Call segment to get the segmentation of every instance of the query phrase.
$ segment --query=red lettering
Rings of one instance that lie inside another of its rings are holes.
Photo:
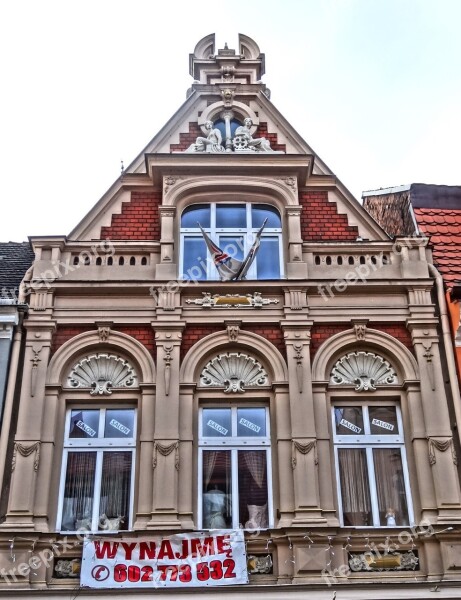
[[[158,554],[158,560],[162,560],[165,556],[169,559],[173,559],[174,558],[174,554],[169,540],[163,540]]]
[[[156,546],[155,542],[140,542],[140,546],[139,555],[140,560],[145,560],[146,558],[151,559],[155,559],[156,551]]]
[[[95,554],[97,559],[102,559],[106,556],[110,559],[114,559],[116,555],[119,544],[117,541],[113,543],[104,541],[101,546],[100,541],[94,541],[95,549]]]
[[[197,539],[191,539],[191,557],[198,557],[196,556],[202,557],[207,555],[211,555],[215,554],[214,541],[214,537],[208,537],[203,540]]]
[[[128,560],[132,560],[132,553],[137,544],[136,543],[132,543],[130,544],[125,542],[121,542],[121,544],[125,551],[125,559]]]
[[[234,573],[235,565],[235,561],[230,559],[227,559],[223,561],[223,566],[225,567],[224,578],[235,578],[236,576],[235,571]]]
[[[216,536],[217,554],[225,554],[229,557],[231,556],[232,552],[230,536],[229,533],[225,535],[220,535]]]

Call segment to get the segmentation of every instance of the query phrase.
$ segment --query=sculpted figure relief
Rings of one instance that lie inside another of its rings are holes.
[[[270,142],[265,138],[253,138],[251,134],[251,128],[253,123],[251,118],[248,117],[244,119],[244,125],[238,127],[235,131],[233,142],[234,150],[239,151],[266,152],[273,152],[270,146]]]
[[[212,153],[225,152],[225,150],[221,144],[222,142],[222,137],[220,132],[218,129],[213,127],[213,121],[206,121],[205,127],[208,132],[207,137],[197,137],[196,142],[192,144],[186,151],[191,153],[196,152],[203,152]]]

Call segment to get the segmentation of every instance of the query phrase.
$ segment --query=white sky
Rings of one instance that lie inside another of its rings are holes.
[[[67,235],[119,176],[121,158],[127,166],[182,104],[192,80],[188,73],[189,54],[201,38],[215,31],[219,49],[227,44],[237,50],[237,33],[243,33],[254,39],[266,56],[266,74],[263,79],[272,92],[272,102],[358,199],[364,190],[416,182],[461,185],[461,0],[244,0],[201,2],[190,0],[7,0],[0,5],[0,175],[0,241],[22,241],[29,235]]]

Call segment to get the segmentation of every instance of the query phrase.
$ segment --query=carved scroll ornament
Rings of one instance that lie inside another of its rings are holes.
[[[207,363],[201,374],[200,381],[201,385],[209,387],[220,387],[224,386],[224,392],[245,393],[245,387],[253,387],[264,386],[268,384],[268,376],[260,363],[253,358],[245,354],[239,353],[226,353],[218,356]]]
[[[382,356],[367,352],[353,352],[344,356],[336,362],[332,370],[330,378],[330,384],[336,385],[349,384],[355,384],[355,391],[375,391],[377,385],[385,385],[392,384],[397,382],[397,376],[391,365]]]
[[[137,378],[134,369],[127,361],[120,357],[114,355],[102,354],[94,354],[86,357],[80,360],[73,368],[68,378],[67,383],[70,388],[92,388],[90,395],[111,395],[113,388],[134,388],[137,384]]]

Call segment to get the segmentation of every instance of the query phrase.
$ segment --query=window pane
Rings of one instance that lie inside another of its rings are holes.
[[[247,224],[246,213],[246,205],[234,204],[220,204],[216,206],[216,228],[246,228]]]
[[[127,530],[129,526],[129,517],[131,478],[132,456],[132,452],[104,452],[103,461],[99,513],[99,530]]]
[[[134,416],[134,411],[129,409],[115,410],[110,409],[106,411],[105,422],[105,429],[104,438],[133,438]]]
[[[281,221],[280,216],[277,210],[273,207],[265,205],[256,204],[252,206],[252,228],[260,228],[266,218],[268,219],[266,224],[266,228],[281,228]]]
[[[232,528],[232,490],[231,467],[231,451],[215,451],[203,451],[202,457],[203,463],[203,528],[208,529]]]
[[[183,278],[191,280],[201,280],[206,279],[206,274],[207,252],[205,241],[202,237],[184,237],[184,244],[183,269]]]
[[[244,240],[243,236],[219,236],[219,247],[227,254],[232,258],[239,260],[243,260],[244,256]]]
[[[362,408],[358,407],[336,407],[335,409],[336,435],[356,435],[364,433]]]
[[[204,228],[209,228],[211,223],[210,222],[210,205],[193,205],[188,207],[183,211],[181,219],[181,228],[197,228],[199,223]]]
[[[259,248],[256,260],[257,268],[257,279],[280,279],[279,241],[278,237],[261,237],[260,242],[260,248]]]
[[[237,435],[241,437],[262,437],[266,436],[266,412],[264,408],[248,408],[240,409],[239,407],[237,414]]]
[[[67,464],[62,515],[61,530],[66,531],[91,530],[94,492],[96,457],[96,452],[69,452],[67,458]]]
[[[71,413],[71,418],[69,432],[69,438],[93,438],[98,437],[99,421],[99,410],[73,410]]]
[[[240,525],[247,529],[259,529],[268,527],[268,506],[266,451],[251,450],[251,451],[238,451],[238,476],[239,498],[239,519]]]
[[[399,431],[398,430],[397,416],[395,407],[389,406],[391,407],[369,407],[370,429],[371,434],[376,435],[398,435]]]
[[[338,456],[344,526],[365,526],[373,524],[372,519],[371,505],[367,464],[366,453],[365,449],[338,449]]]
[[[214,128],[218,128],[221,133],[222,139],[222,145],[225,146],[226,136],[226,131],[225,122],[223,119],[219,119],[214,122]],[[242,125],[242,124],[234,119],[230,121],[231,138],[234,138],[235,131],[238,127]]]
[[[232,435],[231,426],[231,409],[203,409],[202,414],[202,435],[205,437],[229,437]]]
[[[399,448],[383,448],[373,450],[374,463],[379,510],[380,524],[384,526],[405,526],[409,524],[407,504],[405,490],[401,453]]]

